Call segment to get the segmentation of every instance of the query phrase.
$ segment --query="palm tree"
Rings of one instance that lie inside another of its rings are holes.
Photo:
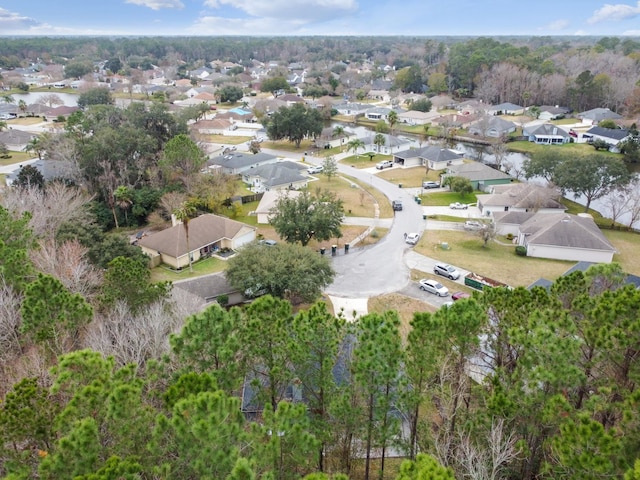
[[[344,135],[344,129],[343,127],[338,125],[339,126],[335,126],[332,133],[332,137],[343,137]],[[341,138],[341,152],[342,150],[342,143],[344,140],[345,139]]]
[[[380,147],[384,145],[385,145],[386,141],[385,136],[381,133],[377,133],[374,137],[373,143],[377,146],[378,153],[380,153]]]
[[[174,211],[174,215],[176,219],[182,222],[185,231],[187,252],[189,261],[189,269],[191,274],[193,272],[192,263],[192,257],[189,244],[189,230],[188,225],[190,220],[194,217],[196,213],[196,209],[194,204],[187,200],[176,210]]]
[[[347,151],[352,150],[353,150],[356,155],[356,160],[358,157],[358,149],[365,146],[363,141],[359,139],[355,139],[348,142],[347,147]]]
[[[26,111],[28,107],[26,102],[22,99],[18,101],[18,108],[23,114],[27,112]]]
[[[389,124],[391,132],[392,137],[394,133],[394,126],[398,121],[398,116],[397,111],[393,110],[387,115],[387,120]],[[392,139],[390,139],[390,150],[392,153]]]
[[[33,152],[37,155],[39,160],[42,160],[42,155],[43,151],[41,137],[35,136],[26,144],[23,150],[28,153]]]
[[[133,203],[133,190],[129,187],[120,185],[114,192],[114,198],[119,208],[124,211],[125,217],[125,222],[128,226],[128,217],[127,212],[131,207]]]
[[[8,94],[6,94],[1,97],[3,102],[8,104],[12,104],[15,103],[15,100],[13,96]]]

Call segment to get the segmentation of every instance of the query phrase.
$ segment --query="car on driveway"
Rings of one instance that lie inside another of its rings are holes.
[[[393,200],[392,202],[392,206],[394,211],[402,211],[403,209],[402,201],[400,200]]]
[[[259,244],[267,246],[275,246],[277,243],[277,241],[270,239],[262,239],[264,240],[259,240]]]
[[[480,230],[483,228],[483,224],[481,222],[474,220],[466,220],[464,224],[464,229],[468,231],[475,231]]]
[[[309,174],[313,174],[320,173],[323,171],[323,166],[321,165],[316,165],[308,167],[307,171]]]
[[[422,186],[422,188],[427,189],[438,188],[440,187],[440,183],[439,182],[431,181],[423,181]]]
[[[420,234],[418,233],[408,233],[405,238],[405,242],[410,245],[416,245],[418,242],[420,238]]]
[[[389,168],[393,167],[393,161],[389,160],[385,160],[387,161],[382,161],[377,163],[375,168],[381,170],[385,168]]]
[[[451,296],[453,301],[457,301],[462,299],[471,298],[471,294],[470,294],[466,292],[459,291],[452,294],[452,296]]]
[[[451,203],[449,206],[450,209],[467,209],[468,207],[468,205],[467,204],[463,204],[459,202],[453,202],[455,203]]]
[[[441,284],[436,280],[424,278],[419,281],[420,289],[427,292],[440,296],[445,297],[449,295],[449,291],[446,287]]]
[[[454,267],[448,264],[440,263],[436,263],[434,266],[434,273],[448,278],[452,280],[457,280],[460,276],[460,272]]]

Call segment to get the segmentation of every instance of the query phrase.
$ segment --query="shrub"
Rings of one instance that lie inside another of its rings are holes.
[[[525,246],[519,245],[515,247],[515,253],[520,256],[526,256],[527,252],[527,250]]]
[[[216,299],[217,302],[220,306],[225,307],[228,305],[229,301],[229,296],[225,294],[221,294],[223,295],[218,295]]]
[[[506,235],[506,239],[510,241],[513,240],[514,237],[512,233],[509,233]]]

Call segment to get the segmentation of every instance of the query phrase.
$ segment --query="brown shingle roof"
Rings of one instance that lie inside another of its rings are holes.
[[[232,239],[238,235],[243,229],[256,229],[243,223],[223,217],[211,214],[205,214],[188,221],[189,239],[189,250],[187,250],[186,235],[184,225],[180,224],[143,238],[139,242],[140,246],[177,258],[185,255],[190,251],[195,251],[219,241],[225,238]]]

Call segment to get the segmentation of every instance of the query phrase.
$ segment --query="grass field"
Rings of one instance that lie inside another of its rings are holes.
[[[445,206],[455,202],[470,204],[477,203],[476,192],[462,196],[460,193],[448,191],[438,192],[430,192],[427,190],[421,197],[423,206]]]
[[[389,160],[393,157],[391,155],[375,154],[371,156],[366,153],[362,153],[357,155],[353,155],[342,159],[340,161],[341,164],[349,165],[356,168],[361,169],[367,168],[374,167],[377,162],[384,160]]]
[[[18,164],[27,160],[34,158],[34,154],[30,152],[31,153],[13,151],[9,151],[10,158],[0,158],[0,166],[4,166],[16,164],[16,169]]]
[[[426,180],[440,181],[439,174],[435,171],[430,171],[428,175],[425,176],[425,168],[416,166],[411,168],[398,168],[394,167],[381,171],[377,176],[386,180],[394,184],[401,184],[405,187],[410,187],[412,188],[421,187],[423,181]]]
[[[410,330],[410,322],[415,312],[430,312],[432,313],[436,311],[436,307],[430,304],[411,297],[395,293],[370,298],[368,302],[368,312],[382,313],[391,310],[397,311],[401,320],[400,332],[403,339],[405,341]]]

